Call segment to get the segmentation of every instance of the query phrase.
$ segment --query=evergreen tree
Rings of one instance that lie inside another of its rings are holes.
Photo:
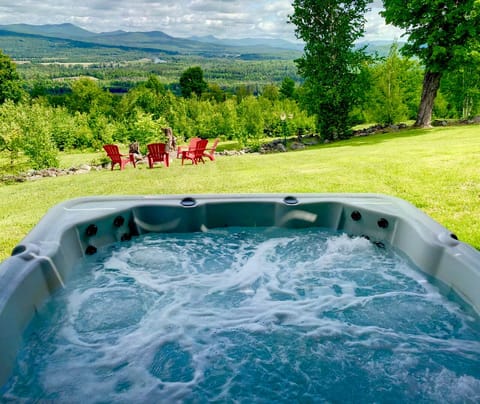
[[[292,78],[288,77],[285,77],[282,82],[281,84],[280,91],[279,89],[282,98],[294,98],[295,96],[295,82]]]

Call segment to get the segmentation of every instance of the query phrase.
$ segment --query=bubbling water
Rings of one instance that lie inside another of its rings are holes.
[[[388,248],[381,248],[365,240],[321,229],[231,228],[200,233],[143,235],[133,241],[108,247],[86,260],[74,271],[75,275],[38,314],[27,331],[13,376],[1,392],[5,399],[48,400],[74,402],[178,402],[243,401],[384,402],[480,402],[480,320],[458,298],[441,293],[441,287],[430,282],[402,256]]]

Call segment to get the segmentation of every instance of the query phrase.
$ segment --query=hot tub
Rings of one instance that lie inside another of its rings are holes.
[[[360,236],[379,246],[387,245],[402,253],[419,269],[442,284],[443,289],[455,291],[475,312],[480,313],[480,252],[458,240],[455,235],[410,204],[397,198],[373,194],[298,194],[292,195],[261,194],[257,195],[129,196],[81,198],[65,202],[51,209],[33,230],[14,249],[11,257],[0,264],[0,387],[9,379],[26,326],[52,294],[68,282],[74,268],[85,257],[95,255],[100,248],[116,243],[130,242],[140,236],[151,233],[207,232],[212,229],[236,227],[272,227],[293,229],[322,228],[343,232],[351,236]]]

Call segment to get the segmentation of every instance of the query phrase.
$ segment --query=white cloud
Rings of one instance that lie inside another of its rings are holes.
[[[95,32],[101,32],[118,30],[137,31],[159,30],[173,36],[186,37],[194,35],[214,35],[221,38],[262,37],[280,38],[294,40],[294,26],[287,23],[289,14],[293,12],[291,0],[203,0],[81,0],[17,0],[7,5],[0,3],[0,24],[26,23],[31,24],[56,24],[69,22]],[[391,40],[400,36],[400,31],[386,25],[378,13],[381,7],[381,0],[373,3],[372,10],[368,15],[366,40],[384,39]]]
[[[370,12],[368,12],[366,17],[367,19],[365,40],[389,40],[400,39],[403,31],[393,26],[386,24],[382,16],[379,14],[382,9],[381,4],[376,6],[377,3],[381,3],[381,1],[376,1],[373,6]]]

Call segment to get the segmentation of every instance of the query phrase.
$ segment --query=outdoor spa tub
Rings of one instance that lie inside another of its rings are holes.
[[[0,264],[0,389],[9,379],[16,365],[17,356],[25,338],[25,331],[45,305],[74,278],[79,277],[75,272],[80,262],[91,259],[107,248],[115,247],[112,251],[134,243],[145,235],[168,234],[197,234],[196,242],[202,244],[204,235],[212,233],[217,235],[214,243],[217,250],[227,249],[236,240],[222,241],[222,232],[230,228],[253,229],[257,228],[306,230],[327,229],[350,238],[356,238],[379,249],[392,249],[406,259],[430,281],[441,286],[444,295],[454,294],[469,307],[476,317],[480,312],[480,252],[458,239],[455,235],[406,201],[392,197],[374,194],[246,194],[242,195],[191,195],[85,197],[64,202],[52,208],[38,224],[14,249],[11,257]],[[251,286],[236,289],[231,301],[232,311],[238,307],[239,302],[254,297],[259,280]],[[149,374],[167,379],[174,377],[160,372],[157,365]],[[342,285],[333,285],[332,299],[341,295]],[[294,289],[298,292],[297,301],[308,293],[308,287]],[[288,314],[276,314],[277,323],[289,318]],[[181,376],[186,379],[198,377],[193,370],[189,374]],[[173,342],[168,347],[170,353],[179,347]],[[292,297],[278,294],[282,303]],[[135,292],[127,297],[137,305]],[[159,254],[155,260],[173,259]],[[224,292],[212,293],[212,299],[216,299]],[[262,261],[267,263],[274,259],[270,255]],[[174,280],[182,279],[181,274],[175,273]],[[259,268],[249,268],[249,276]],[[111,328],[118,325],[109,318]],[[83,332],[88,326],[82,325],[78,329]],[[220,260],[226,261],[230,258],[224,256]],[[174,395],[163,398],[177,399]],[[370,285],[364,285],[364,292]],[[325,312],[326,318],[332,314]]]

